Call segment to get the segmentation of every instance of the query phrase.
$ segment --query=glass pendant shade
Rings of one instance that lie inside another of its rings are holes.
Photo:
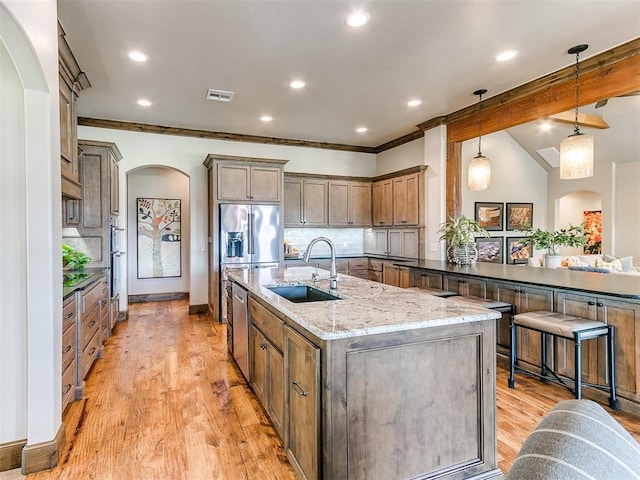
[[[579,179],[593,176],[594,156],[594,140],[592,135],[582,134],[578,133],[567,137],[560,143],[560,179]]]
[[[479,191],[489,189],[491,178],[491,163],[489,159],[480,153],[470,161],[468,168],[468,189],[474,191]]]

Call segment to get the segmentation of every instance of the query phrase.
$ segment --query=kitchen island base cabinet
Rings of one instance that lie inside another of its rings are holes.
[[[320,451],[321,447],[320,430],[320,349],[289,327],[285,327],[287,401],[288,405],[288,419],[285,437],[285,448],[287,456],[298,474],[304,480],[320,479]]]

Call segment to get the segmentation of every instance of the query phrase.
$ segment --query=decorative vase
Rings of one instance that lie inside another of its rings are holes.
[[[544,257],[544,267],[554,269],[560,266],[562,261],[562,256],[560,255],[555,255],[545,254]]]
[[[477,262],[478,254],[476,243],[469,243],[461,246],[455,245],[450,245],[447,250],[447,257],[450,263],[458,265],[473,265]]]

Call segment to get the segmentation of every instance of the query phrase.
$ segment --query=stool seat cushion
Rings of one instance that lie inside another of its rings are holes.
[[[548,311],[534,311],[519,314],[514,316],[514,324],[525,327],[529,327],[550,334],[567,338],[573,339],[575,333],[598,329],[602,329],[602,333],[606,333],[607,327],[605,323],[580,317]]]
[[[587,479],[604,480],[640,479],[640,446],[630,434],[598,404],[589,400],[567,400],[559,403],[540,423],[525,441],[512,466],[505,480],[583,480]]]
[[[406,290],[415,291],[413,292],[428,294],[439,297],[449,297],[458,295],[456,292],[437,289],[422,287],[411,287]]]
[[[488,309],[509,308],[511,307],[511,304],[504,302],[491,299],[484,298],[473,296],[461,296],[454,299],[455,300],[460,301],[471,304]]]

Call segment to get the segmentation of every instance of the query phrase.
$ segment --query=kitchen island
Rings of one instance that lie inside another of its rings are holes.
[[[495,323],[498,313],[460,303],[344,275],[338,275],[338,300],[294,303],[272,292],[268,287],[307,284],[329,293],[328,272],[320,271],[320,280],[313,282],[314,267],[230,271],[230,280],[248,291],[250,383],[283,440],[288,457],[301,478],[348,479],[426,479],[503,478],[497,466],[495,404]]]

